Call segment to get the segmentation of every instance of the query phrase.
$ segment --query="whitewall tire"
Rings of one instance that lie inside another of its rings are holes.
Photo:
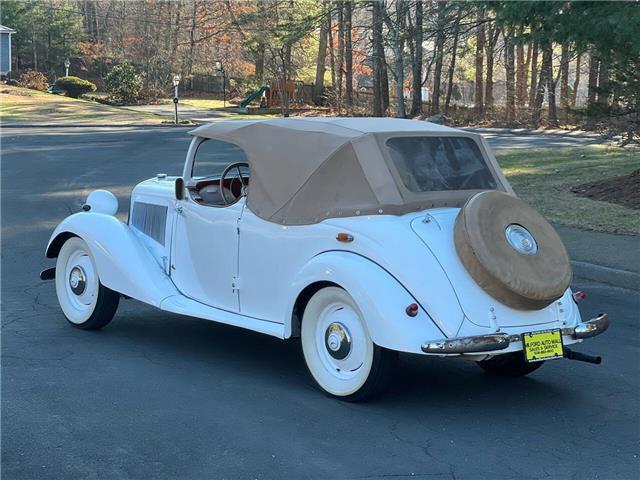
[[[386,387],[394,369],[397,357],[397,352],[386,350],[374,344],[370,337],[363,316],[355,302],[347,292],[341,288],[332,286],[321,289],[310,299],[304,311],[301,329],[301,341],[306,364],[313,378],[320,388],[330,395],[349,401],[359,401],[377,393]]]
[[[119,294],[101,285],[94,259],[86,243],[80,237],[71,237],[63,245],[57,258],[55,280],[57,298],[61,308],[67,320],[75,327],[90,330],[100,329],[109,323],[115,314],[119,301]]]

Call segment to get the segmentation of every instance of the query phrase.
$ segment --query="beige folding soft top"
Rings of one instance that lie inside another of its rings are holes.
[[[194,136],[220,140],[237,145],[245,151],[250,167],[250,186],[246,205],[257,215],[266,220],[285,225],[299,225],[317,223],[328,218],[381,214],[401,215],[410,212],[445,206],[461,206],[476,190],[441,191],[437,192],[411,192],[402,184],[383,144],[389,137],[408,136],[463,136],[475,139],[501,191],[511,191],[488,147],[478,135],[422,121],[385,118],[363,118],[299,117],[268,120],[218,122],[204,125],[190,132]]]

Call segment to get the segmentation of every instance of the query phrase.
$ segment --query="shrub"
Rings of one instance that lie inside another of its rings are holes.
[[[125,62],[117,65],[113,68],[105,78],[105,82],[107,90],[112,97],[118,101],[126,103],[134,103],[139,100],[143,84],[141,76],[135,70],[131,64]]]
[[[77,98],[84,94],[95,91],[96,89],[96,85],[89,81],[73,76],[69,76],[65,77],[61,77],[56,80],[55,85],[65,90],[68,96],[73,98]]]
[[[34,70],[25,70],[20,76],[17,81],[17,86],[25,88],[43,91],[47,90],[48,85],[46,76],[42,73],[38,71]]]

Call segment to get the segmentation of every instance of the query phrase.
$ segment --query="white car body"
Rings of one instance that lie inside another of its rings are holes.
[[[502,333],[511,337],[507,348],[464,353],[472,360],[481,360],[492,355],[522,350],[521,333],[561,328],[564,346],[581,341],[573,332],[582,320],[570,289],[555,302],[540,310],[517,310],[500,303],[480,288],[466,270],[456,252],[453,240],[453,225],[460,208],[441,207],[399,215],[366,215],[327,219],[310,225],[284,225],[261,219],[247,205],[244,198],[225,208],[214,208],[194,202],[189,196],[178,201],[175,192],[176,177],[159,175],[139,184],[133,189],[128,224],[117,220],[109,192],[98,191],[87,201],[93,208],[67,217],[55,229],[47,246],[47,258],[55,257],[66,239],[74,235],[83,239],[89,248],[102,284],[114,291],[166,311],[236,326],[285,339],[300,336],[301,313],[298,307],[321,285],[334,284],[347,291],[361,311],[371,338],[376,345],[392,350],[423,355],[461,355],[445,352],[425,353],[424,343],[445,344],[448,340]],[[143,228],[132,224],[133,210],[138,203],[158,206],[160,212],[167,211],[163,232],[154,231],[155,239]],[[202,138],[195,136],[188,151],[182,176],[187,185],[190,180],[195,151]],[[414,302],[420,307],[416,316],[409,316],[406,310]],[[336,240],[340,233],[347,233],[354,240],[347,242]],[[477,136],[473,136],[483,150],[489,151],[487,144]],[[436,131],[457,132],[419,122]]]

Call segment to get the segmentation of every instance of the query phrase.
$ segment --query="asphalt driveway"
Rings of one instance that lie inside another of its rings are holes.
[[[166,313],[130,300],[123,300],[115,320],[101,332],[86,332],[69,327],[58,307],[52,282],[39,282],[38,272],[52,263],[42,257],[45,244],[56,223],[79,208],[90,189],[109,188],[120,198],[120,212],[126,211],[132,185],[159,172],[180,173],[188,141],[186,130],[169,128],[84,130],[74,129],[5,129],[2,133],[2,473],[6,479],[86,479],[324,478],[526,479],[543,477],[557,479],[633,479],[640,475],[640,400],[639,293],[576,279],[575,287],[587,291],[583,317],[607,311],[615,322],[608,333],[576,349],[605,357],[600,366],[562,360],[551,362],[527,378],[503,381],[485,376],[478,367],[460,360],[445,360],[403,355],[392,389],[383,397],[365,404],[348,404],[327,398],[316,390],[306,370],[298,341],[286,342],[231,327]]]

